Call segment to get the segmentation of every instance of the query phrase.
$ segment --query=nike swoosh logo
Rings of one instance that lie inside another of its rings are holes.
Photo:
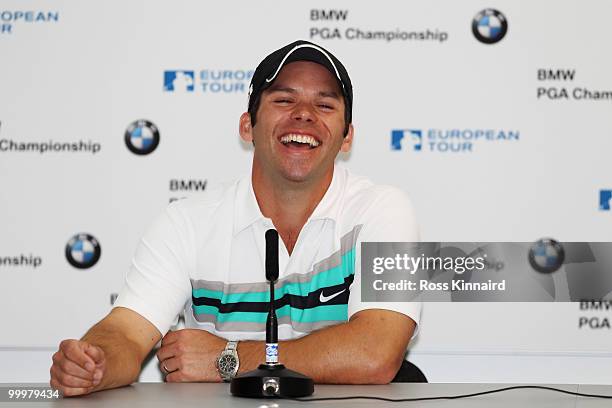
[[[323,291],[320,292],[320,296],[319,299],[321,303],[325,303],[341,294],[347,290],[345,289],[342,290],[342,291],[335,293],[329,296],[324,296]]]

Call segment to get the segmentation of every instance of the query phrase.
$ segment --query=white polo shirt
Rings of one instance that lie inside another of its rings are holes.
[[[143,316],[165,334],[184,310],[186,327],[203,329],[229,340],[264,340],[270,287],[265,278],[265,231],[274,227],[272,221],[262,215],[253,192],[251,177],[247,176],[228,186],[210,190],[200,197],[174,201],[155,221],[143,237],[134,256],[125,285],[114,305],[131,309]],[[280,340],[297,338],[321,328],[345,322],[358,311],[372,308],[393,310],[407,315],[419,324],[421,303],[361,303],[360,272],[361,242],[416,242],[419,238],[412,206],[405,193],[395,187],[376,185],[365,178],[352,175],[346,169],[336,166],[330,187],[300,232],[291,256],[279,238],[279,279],[274,287]]]

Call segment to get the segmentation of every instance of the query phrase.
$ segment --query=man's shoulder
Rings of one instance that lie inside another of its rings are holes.
[[[361,225],[363,229],[361,235],[362,239],[370,241],[389,241],[406,242],[418,241],[418,228],[412,203],[407,193],[403,190],[395,186],[375,183],[365,177],[355,176],[347,174],[344,204],[344,208],[341,214],[342,224],[346,230],[352,225]]]
[[[367,177],[353,174],[346,169],[342,169],[345,179],[345,201],[346,205],[357,205],[362,207],[377,206],[381,206],[386,207],[390,205],[395,208],[393,204],[398,203],[402,206],[407,205],[410,201],[408,194],[402,189],[392,185],[376,183]]]

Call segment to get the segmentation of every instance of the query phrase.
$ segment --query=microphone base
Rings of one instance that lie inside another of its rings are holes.
[[[312,379],[295,371],[288,369],[283,364],[276,364],[272,365],[264,364],[260,364],[258,368],[235,377],[231,380],[230,387],[230,391],[232,395],[241,397],[254,398],[293,397],[305,397],[313,394],[314,390],[314,383]]]

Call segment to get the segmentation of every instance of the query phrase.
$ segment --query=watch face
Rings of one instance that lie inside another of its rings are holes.
[[[232,373],[237,367],[237,362],[235,357],[231,355],[227,354],[224,355],[220,357],[218,364],[219,366],[219,370],[224,373]]]

